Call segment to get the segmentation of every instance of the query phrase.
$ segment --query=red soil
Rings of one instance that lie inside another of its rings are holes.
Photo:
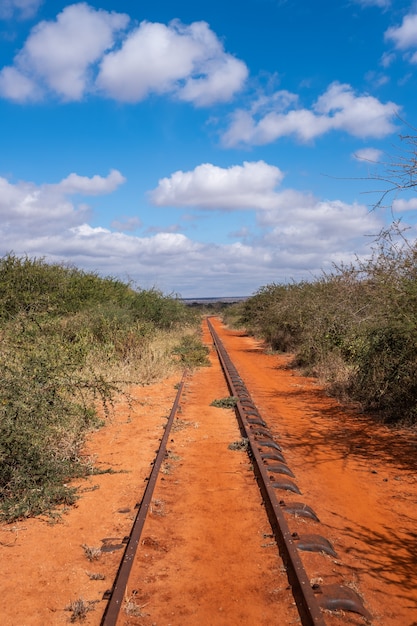
[[[214,352],[210,353],[212,367],[201,369],[188,378],[169,446],[169,454],[158,482],[120,619],[119,625],[167,626],[204,625],[262,625],[298,623],[295,608],[289,598],[286,579],[246,454],[227,447],[240,438],[233,411],[210,407],[212,400],[229,395]],[[404,430],[392,431],[363,416],[342,409],[336,401],[327,397],[314,379],[306,378],[287,368],[288,357],[264,354],[259,343],[252,338],[227,330],[217,321],[216,327],[261,413],[280,444],[303,496],[294,497],[313,507],[321,521],[316,530],[298,519],[291,522],[299,532],[316,532],[331,540],[337,552],[337,559],[305,552],[301,555],[311,582],[339,582],[357,589],[378,626],[417,626],[416,544],[417,480],[417,434]],[[51,524],[47,519],[31,519],[0,527],[1,624],[5,626],[52,626],[70,623],[73,612],[66,609],[78,599],[91,609],[82,622],[88,626],[99,626],[104,609],[103,592],[111,586],[122,553],[121,538],[128,535],[161,434],[176,393],[177,376],[160,383],[132,389],[133,407],[121,399],[110,424],[90,437],[85,453],[97,458],[97,465],[117,472],[93,476],[80,484],[82,494],[76,506],[64,514],[60,523]],[[363,618],[350,614],[325,616],[327,624],[364,624]],[[85,547],[101,549],[98,560],[88,561]],[[205,327],[205,341],[211,343]]]

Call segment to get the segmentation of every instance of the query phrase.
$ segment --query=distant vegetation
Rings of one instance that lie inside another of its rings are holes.
[[[341,267],[312,281],[289,284],[270,284],[262,287],[244,303],[225,310],[226,320],[245,327],[251,333],[265,340],[272,350],[295,353],[294,364],[303,368],[305,372],[320,377],[326,384],[330,392],[346,400],[358,402],[365,411],[375,413],[383,422],[391,424],[417,424],[417,244],[408,242],[396,223],[383,234],[377,240],[372,258],[346,267]]]
[[[133,383],[145,384],[166,376],[179,368],[206,364],[207,352],[199,338],[199,317],[177,298],[164,295],[156,290],[137,290],[114,278],[105,278],[73,268],[8,254],[0,260],[0,519],[11,520],[53,510],[57,504],[72,504],[77,496],[75,490],[67,484],[71,478],[94,472],[94,468],[82,461],[80,455],[86,432],[100,424],[97,409],[101,404],[103,415],[109,414],[116,395]]]

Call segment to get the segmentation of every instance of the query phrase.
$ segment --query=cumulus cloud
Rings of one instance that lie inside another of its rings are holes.
[[[60,228],[71,226],[89,217],[89,209],[83,205],[76,207],[60,192],[57,185],[50,185],[38,186],[29,182],[20,182],[14,185],[4,178],[0,178],[0,216],[2,225],[0,231],[5,246],[7,241],[19,240],[23,237],[40,232],[49,234]],[[14,249],[13,244],[10,249]]]
[[[181,206],[194,207],[206,209],[232,210],[241,209],[264,209],[273,206],[276,198],[275,188],[281,181],[284,176],[278,167],[269,165],[263,161],[256,162],[245,162],[241,165],[235,165],[228,168],[222,168],[209,163],[203,164],[188,172],[178,171],[167,177],[160,180],[157,188],[150,193],[150,200],[157,206]]]
[[[417,48],[417,12],[408,14],[404,17],[401,25],[397,27],[392,27],[387,30],[385,34],[385,38],[392,41],[396,49],[404,51],[407,59],[413,64],[417,64],[417,51],[412,50]]]
[[[225,211],[253,210],[257,216],[258,227],[265,230],[261,240],[252,236],[246,231],[242,236],[246,243],[250,242],[264,250],[263,257],[270,255],[276,260],[275,249],[285,255],[286,261],[291,267],[303,266],[317,269],[328,259],[347,261],[346,250],[359,250],[363,244],[358,241],[364,233],[377,233],[380,226],[376,213],[370,214],[365,204],[348,204],[338,201],[323,201],[310,194],[282,186],[284,175],[278,167],[259,161],[223,168],[209,164],[203,164],[188,172],[178,171],[159,181],[157,188],[150,193],[150,200],[157,206],[184,207]],[[376,154],[369,149],[368,156]]]
[[[143,22],[129,31],[130,18],[124,14],[94,9],[84,2],[68,6],[52,21],[43,21],[33,28],[23,47],[15,57],[14,64],[3,68],[0,73],[0,96],[19,102],[36,100],[47,94],[54,94],[64,101],[79,101],[88,93],[98,94],[124,102],[138,102],[153,93],[164,94],[201,106],[228,101],[242,88],[248,74],[246,65],[225,51],[221,42],[205,22],[196,22],[187,26],[176,20],[167,25],[157,23]]]
[[[404,16],[401,26],[392,27],[387,30],[385,34],[385,39],[393,42],[396,48],[402,50],[417,47],[417,13],[411,13]]]
[[[117,189],[117,187],[126,181],[125,177],[117,170],[112,170],[106,178],[96,175],[90,178],[72,173],[58,184],[58,188],[62,193],[67,194],[98,195],[110,193]]]
[[[182,176],[169,194],[169,202],[189,199],[204,208],[203,196],[213,183],[214,190],[208,204],[212,207],[242,208],[242,188],[254,192],[251,201],[257,217],[256,232],[241,230],[242,240],[229,244],[204,243],[194,240],[180,232],[162,232],[139,236],[125,231],[141,225],[137,217],[113,221],[112,229],[92,226],[88,205],[74,203],[74,197],[80,194],[90,195],[110,192],[123,182],[121,174],[114,170],[107,177],[95,176],[88,178],[72,173],[59,183],[38,185],[23,181],[14,184],[0,177],[0,255],[12,250],[17,254],[41,257],[51,261],[72,263],[81,268],[134,281],[144,288],[155,286],[169,292],[174,291],[185,296],[247,295],[268,282],[305,278],[332,266],[333,262],[352,261],[355,253],[362,254],[369,240],[362,235],[379,232],[381,225],[375,212],[369,213],[364,205],[344,203],[338,200],[326,201],[296,190],[281,188],[283,177],[280,169],[262,162],[254,162],[228,168],[200,166],[191,172],[187,186],[183,184],[187,177]],[[212,179],[204,182],[204,172]]]
[[[393,211],[399,213],[412,211],[417,210],[417,198],[412,198],[408,199],[394,199],[392,206]]]
[[[375,212],[369,212],[365,205],[356,203],[350,204],[335,200],[324,201],[311,194],[288,188],[281,188],[283,174],[278,168],[261,161],[228,168],[220,168],[210,164],[201,165],[189,172],[175,172],[171,177],[160,180],[158,186],[151,194],[151,200],[158,206],[191,206],[201,209],[235,210],[250,209],[255,211],[257,218],[257,233],[251,233],[246,229],[232,235],[244,239],[240,253],[254,265],[249,274],[257,269],[265,275],[260,284],[265,284],[266,276],[272,275],[274,267],[277,275],[270,280],[281,279],[286,272],[286,278],[299,276],[302,271],[315,273],[336,263],[353,261],[356,253],[361,255],[367,244],[363,234],[378,234],[382,224]],[[221,252],[217,250],[217,262],[221,260]]]
[[[205,22],[196,22],[190,25],[184,25],[178,21],[173,21],[168,26],[158,23],[142,22],[139,27],[128,36],[119,50],[107,54],[102,61],[97,82],[98,86],[108,95],[118,100],[133,102],[141,101],[150,93],[173,93],[180,99],[188,101],[200,106],[210,105],[214,102],[228,101],[242,86],[247,76],[247,69],[244,63],[225,52],[221,43]]]
[[[43,2],[43,0],[1,0],[0,5],[0,19],[9,19],[15,16],[21,19],[28,19],[34,16]]]
[[[48,233],[53,232],[57,229],[71,227],[90,216],[90,209],[84,203],[75,207],[68,197],[75,194],[90,195],[98,195],[112,192],[126,180],[117,170],[112,170],[106,178],[97,175],[90,178],[71,174],[59,183],[39,185],[25,181],[13,184],[6,179],[0,177],[0,217],[3,224],[3,235],[7,238],[7,233],[15,235],[22,229],[22,219],[26,227],[32,231],[44,231]]]
[[[350,204],[337,200],[324,201],[311,195],[289,190],[284,192],[276,208],[258,214],[259,224],[265,228],[261,247],[272,252],[275,259],[279,258],[283,266],[291,267],[295,276],[304,273],[304,277],[308,276],[310,270],[312,275],[316,275],[323,270],[331,270],[334,264],[354,262],[355,256],[362,256],[366,253],[369,242],[364,235],[374,235],[379,232],[382,225],[379,217],[373,212],[369,212],[366,206],[356,203]]]
[[[223,144],[228,147],[244,144],[261,145],[270,143],[282,137],[293,135],[303,142],[308,142],[332,130],[339,130],[361,138],[370,137],[381,138],[394,131],[393,119],[400,108],[394,103],[390,102],[383,104],[377,98],[367,95],[356,95],[350,85],[334,82],[328,88],[313,104],[311,110],[297,107],[298,99],[295,94],[291,99],[285,91],[285,98],[269,98],[263,97],[261,108],[257,102],[248,110],[237,110],[232,116],[231,124],[223,136]]]
[[[4,68],[0,73],[0,94],[11,99],[14,93],[18,101],[38,98],[42,90],[51,90],[64,100],[78,100],[82,98],[87,88],[90,66],[101,58],[105,51],[113,46],[115,34],[127,26],[129,19],[126,15],[94,9],[83,3],[67,6],[57,17],[55,21],[43,21],[33,28],[23,48],[16,56],[14,66]],[[26,86],[33,84],[32,91],[15,88],[15,82],[22,83],[26,78]]]
[[[41,96],[41,92],[35,82],[14,67],[5,67],[0,72],[0,95],[8,99],[18,102],[24,102],[30,100],[38,100]]]

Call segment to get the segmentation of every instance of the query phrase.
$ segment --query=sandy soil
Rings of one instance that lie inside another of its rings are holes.
[[[246,624],[261,625],[297,623],[296,611],[288,595],[287,582],[246,454],[227,447],[240,438],[233,411],[209,406],[213,399],[229,395],[213,352],[212,367],[201,369],[189,377],[169,444],[169,453],[158,482],[120,619],[119,625],[165,626]],[[296,496],[314,508],[321,521],[318,532],[331,540],[337,552],[337,559],[303,552],[303,560],[311,581],[344,583],[358,590],[378,626],[417,626],[416,544],[417,490],[417,435],[406,431],[392,431],[341,407],[326,395],[314,379],[306,378],[287,368],[288,357],[264,354],[258,341],[227,329],[217,322],[218,331],[263,416],[281,444],[303,496]],[[174,397],[179,376],[160,383],[133,389],[133,407],[121,400],[109,425],[90,436],[85,453],[96,458],[99,466],[114,472],[93,476],[80,484],[81,494],[77,506],[64,514],[61,521],[52,525],[48,519],[31,519],[0,527],[1,624],[5,626],[38,626],[68,624],[80,607],[89,608],[82,623],[88,626],[99,626],[105,606],[102,594],[110,587],[122,553],[122,538],[128,534]],[[326,616],[326,624],[361,624],[365,620],[349,614],[342,616]],[[303,522],[293,520],[298,531]],[[211,343],[205,328],[205,341]]]

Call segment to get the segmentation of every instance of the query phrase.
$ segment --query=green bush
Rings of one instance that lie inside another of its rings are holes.
[[[417,423],[417,244],[408,242],[394,224],[392,230],[382,233],[370,258],[347,267],[335,268],[334,272],[311,281],[285,285],[274,284],[263,287],[240,307],[240,323],[250,332],[264,339],[271,349],[294,353],[294,363],[310,374],[323,376],[329,384],[329,391],[360,402],[366,411],[375,411],[381,420],[392,423]]]
[[[209,348],[202,343],[200,338],[196,335],[185,335],[182,339],[179,345],[176,346],[173,350],[173,354],[179,357],[181,363],[186,367],[190,367],[190,368],[202,366],[209,366],[210,362],[208,358]]]

